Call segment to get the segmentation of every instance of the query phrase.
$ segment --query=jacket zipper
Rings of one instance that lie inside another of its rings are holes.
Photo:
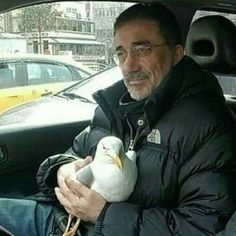
[[[135,136],[134,137],[134,132],[131,124],[127,116],[128,115],[125,115],[127,123],[129,127],[130,131],[130,140],[128,150],[131,151],[129,150],[134,150],[134,148],[136,144],[141,132],[145,122],[144,123],[144,119],[143,117],[139,118],[137,122],[138,126]]]

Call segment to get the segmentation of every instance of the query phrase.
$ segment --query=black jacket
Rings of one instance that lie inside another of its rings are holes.
[[[99,217],[95,227],[94,235],[113,236],[171,236],[175,235],[188,236],[199,236],[214,235],[221,230],[236,207],[236,141],[235,122],[231,116],[216,78],[209,73],[204,71],[190,58],[184,57],[170,72],[157,88],[153,92],[150,97],[143,102],[143,108],[135,114],[135,105],[129,103],[125,104],[120,98],[127,92],[123,82],[119,82],[105,90],[98,91],[94,96],[99,105],[89,127],[74,139],[73,150],[78,156],[83,158],[89,155],[94,155],[98,141],[104,136],[111,134],[118,136],[123,140],[126,148],[134,148],[137,152],[137,163],[139,172],[135,190],[127,202],[113,203],[107,204]],[[55,166],[72,160],[72,158],[56,158],[48,167],[49,161],[45,161],[39,170],[39,176],[40,188],[45,192],[49,193],[52,186],[56,184]],[[135,123],[131,118],[136,117]]]

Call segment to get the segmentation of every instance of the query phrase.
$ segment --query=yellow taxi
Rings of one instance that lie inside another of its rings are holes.
[[[20,103],[48,94],[57,92],[75,83],[88,77],[94,73],[92,70],[76,62],[69,58],[61,56],[42,55],[32,54],[15,54],[11,55],[0,56],[0,112]]]

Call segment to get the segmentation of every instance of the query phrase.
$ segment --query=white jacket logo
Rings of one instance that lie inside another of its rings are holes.
[[[157,129],[153,129],[149,135],[147,137],[147,141],[152,143],[161,144],[161,140],[160,131]]]

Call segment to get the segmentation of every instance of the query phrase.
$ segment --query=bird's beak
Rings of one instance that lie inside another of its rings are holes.
[[[119,157],[118,155],[114,155],[113,157],[112,155],[113,164],[117,166],[120,170],[123,170],[123,162],[119,154]]]

